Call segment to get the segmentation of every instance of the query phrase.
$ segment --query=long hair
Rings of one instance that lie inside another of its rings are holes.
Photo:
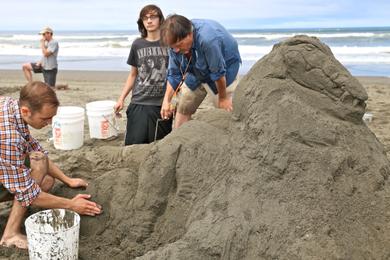
[[[147,36],[147,31],[143,23],[143,17],[144,17],[151,12],[156,12],[159,17],[160,26],[164,21],[164,17],[163,14],[161,10],[158,6],[152,4],[146,6],[141,9],[138,20],[137,19],[138,29],[142,38],[146,38]]]
[[[21,90],[19,99],[20,105],[24,105],[30,108],[32,113],[39,112],[42,108],[44,104],[48,104],[54,107],[58,107],[60,104],[55,92],[50,86],[45,83],[39,81],[35,81],[25,85]]]

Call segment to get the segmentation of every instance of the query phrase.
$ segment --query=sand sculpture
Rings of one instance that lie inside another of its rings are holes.
[[[74,161],[71,172],[94,180],[88,190],[104,207],[104,214],[96,218],[82,217],[80,259],[324,259],[390,259],[390,193],[389,182],[390,166],[382,145],[362,121],[367,95],[360,83],[336,60],[328,47],[315,38],[304,36],[296,36],[276,45],[270,53],[257,62],[240,83],[234,97],[234,114],[219,110],[200,112],[198,117],[155,144],[124,147],[101,147],[87,146],[63,159]],[[56,192],[70,196],[69,190],[59,187]]]

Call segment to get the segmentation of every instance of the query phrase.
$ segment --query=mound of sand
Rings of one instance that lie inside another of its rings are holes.
[[[126,259],[138,256],[142,259],[246,259],[273,258],[281,259],[346,258],[356,259],[370,258],[381,259],[389,257],[390,231],[387,224],[390,217],[388,177],[390,173],[390,167],[382,146],[362,121],[367,95],[360,83],[337,62],[328,48],[316,39],[301,36],[293,38],[275,46],[271,53],[258,62],[242,80],[235,96],[233,117],[222,111],[210,111],[199,115],[199,120],[190,122],[174,132],[162,141],[151,145],[120,148],[112,147],[92,152],[90,162],[98,162],[104,173],[97,178],[91,191],[104,206],[105,214],[101,217],[84,219],[82,233],[84,238],[80,255],[87,259],[112,257]],[[95,170],[97,165],[91,165],[87,167]]]
[[[240,82],[235,94],[233,115],[221,110],[204,111],[198,114],[198,118],[184,125],[157,143],[127,147],[105,146],[97,148],[92,141],[76,152],[64,152],[61,159],[72,162],[65,170],[92,181],[87,191],[104,207],[104,214],[96,218],[82,217],[80,259],[325,259],[390,259],[390,190],[388,181],[390,166],[382,145],[362,121],[367,95],[364,89],[334,57],[328,47],[315,38],[298,36],[275,45],[271,53],[260,60]],[[67,196],[77,193],[59,185],[55,193]]]

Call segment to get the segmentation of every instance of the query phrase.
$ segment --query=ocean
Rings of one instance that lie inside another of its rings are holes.
[[[246,73],[255,62],[271,51],[273,45],[287,38],[295,35],[304,34],[317,37],[329,46],[337,59],[355,76],[390,76],[390,27],[380,27],[378,28],[351,28],[283,29],[229,30],[238,42],[243,63],[240,72],[242,74]],[[140,35],[137,31],[57,31],[54,36],[58,41],[60,45],[59,58],[59,70],[129,71],[129,67],[126,62],[132,42]],[[11,32],[0,32],[0,69],[20,69],[22,64],[26,62],[38,61],[40,57],[39,41],[40,37],[36,32],[27,31]]]

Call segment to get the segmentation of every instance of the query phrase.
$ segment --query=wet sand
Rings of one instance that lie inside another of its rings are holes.
[[[70,90],[59,90],[57,93],[62,105],[68,105],[81,106],[85,108],[85,104],[92,101],[101,100],[116,100],[120,93],[127,76],[127,72],[96,72],[74,71],[60,71],[58,77],[58,84],[67,84]],[[123,145],[123,134],[125,123],[125,114],[123,113],[123,119],[119,121],[121,132],[118,138],[109,141],[101,140],[93,140],[89,139],[87,120],[85,120],[85,132],[84,141],[85,151],[90,151],[91,153],[84,154],[80,150],[72,151],[61,151],[54,148],[51,142],[47,141],[49,128],[38,130],[32,130],[33,135],[42,143],[45,148],[49,150],[50,156],[66,173],[70,172],[78,174],[83,177],[87,176],[90,182],[100,177],[88,167],[94,164],[84,164],[81,157],[85,155],[85,160],[90,162],[93,156],[92,152],[109,145],[118,147]],[[370,129],[374,132],[380,142],[382,142],[389,158],[390,152],[390,133],[389,129],[390,123],[389,119],[390,107],[390,79],[378,77],[358,77],[359,81],[362,83],[368,94],[369,98],[367,102],[367,111],[373,113],[373,119],[368,125]],[[17,97],[19,89],[25,84],[25,82],[21,71],[0,71],[0,94]],[[144,158],[149,151],[145,147],[135,146],[130,153],[135,154],[137,149],[145,154],[140,153],[138,156]],[[3,230],[7,214],[6,207],[0,214],[0,228]],[[103,201],[105,197],[109,203],[113,195],[108,192],[100,190],[100,200]],[[126,169],[135,169],[139,166],[129,158],[127,164],[133,166]],[[204,104],[201,110],[206,110],[210,109],[210,105]],[[103,170],[109,174],[114,174],[114,167],[111,171]],[[41,79],[41,75],[36,75],[35,79]],[[136,191],[136,187],[131,187],[131,191]],[[134,173],[133,179],[136,180],[137,175]],[[122,175],[121,168],[117,174]],[[79,170],[75,170],[78,166],[82,166]],[[102,165],[96,165],[98,169]],[[83,234],[89,234],[85,230]],[[129,102],[129,98],[125,101]]]

